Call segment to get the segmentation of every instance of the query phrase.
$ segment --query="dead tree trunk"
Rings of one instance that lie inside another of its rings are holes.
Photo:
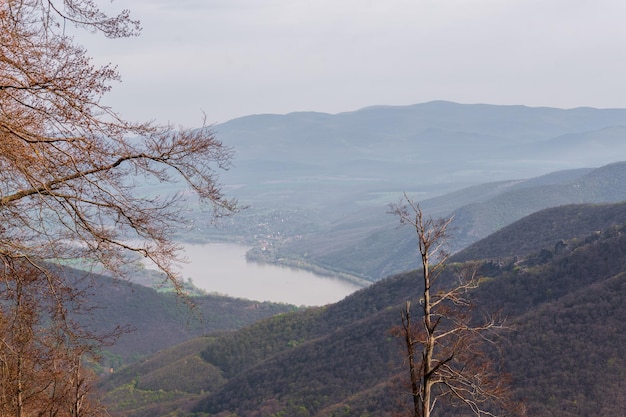
[[[475,267],[468,264],[451,274],[443,275],[448,256],[444,248],[452,218],[436,220],[424,216],[420,206],[405,195],[401,204],[391,205],[392,213],[398,215],[402,224],[409,224],[415,229],[421,266],[420,283],[423,289],[419,303],[421,307],[422,321],[421,325],[412,320],[411,302],[407,301],[402,313],[402,333],[406,346],[413,404],[412,417],[430,417],[439,400],[447,400],[465,405],[476,416],[495,416],[513,411],[515,415],[523,415],[522,408],[511,407],[510,391],[504,382],[506,378],[499,377],[485,345],[495,345],[498,332],[504,329],[502,321],[495,315],[486,315],[484,321],[477,323],[473,318],[474,306],[470,294],[479,284]]]

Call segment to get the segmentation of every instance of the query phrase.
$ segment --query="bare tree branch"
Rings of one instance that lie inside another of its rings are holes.
[[[27,416],[98,416],[102,410],[89,401],[90,381],[84,365],[97,348],[118,334],[117,330],[108,335],[95,335],[80,327],[70,314],[76,306],[85,306],[82,296],[89,291],[63,273],[58,262],[73,261],[124,279],[136,253],[150,259],[164,274],[178,292],[182,294],[182,283],[174,265],[179,259],[172,233],[185,225],[185,195],[194,195],[193,204],[201,203],[214,210],[208,220],[235,212],[238,205],[222,193],[218,174],[231,166],[232,150],[222,144],[208,127],[192,130],[147,122],[129,122],[101,102],[103,97],[120,78],[114,66],[94,66],[85,50],[64,32],[67,23],[114,39],[137,35],[140,31],[139,22],[130,18],[127,9],[111,16],[102,11],[94,0],[1,0],[0,5],[0,415]],[[180,192],[172,195],[148,196],[146,184],[175,184]]]
[[[406,195],[400,203],[391,205],[391,213],[399,216],[402,224],[407,224],[415,229],[418,242],[418,251],[421,262],[421,279],[420,286],[423,290],[420,301],[422,321],[421,326],[411,322],[411,304],[408,300],[402,312],[402,333],[406,346],[412,392],[414,417],[429,417],[439,402],[444,399],[459,402],[477,416],[496,416],[505,410],[511,410],[509,399],[510,392],[504,382],[506,378],[499,376],[485,346],[495,344],[495,337],[504,327],[503,322],[495,315],[486,315],[483,321],[476,321],[475,309],[470,294],[479,284],[476,267],[470,264],[465,265],[463,270],[454,272],[455,278],[443,274],[448,257],[445,246],[452,218],[435,220],[424,215],[420,206]]]

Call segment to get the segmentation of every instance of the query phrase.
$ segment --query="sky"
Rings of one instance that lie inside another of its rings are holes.
[[[585,106],[603,108],[626,108],[626,0],[156,0],[116,0],[106,8],[130,9],[132,17],[141,20],[143,29],[140,37],[112,40],[80,31],[75,39],[85,46],[96,64],[116,64],[123,79],[103,101],[133,122],[150,120],[189,127],[200,127],[206,114],[206,124],[217,124],[244,115],[304,111],[337,113],[374,105],[406,105],[444,99],[461,103],[513,104],[567,108]]]

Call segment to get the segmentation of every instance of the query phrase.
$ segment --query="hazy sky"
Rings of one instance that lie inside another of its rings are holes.
[[[307,110],[335,113],[373,105],[404,105],[436,100],[449,100],[464,103],[518,104],[567,108],[581,106],[626,108],[626,0],[159,0],[115,0],[113,7],[131,9],[134,17],[142,20],[143,32],[139,38],[111,40],[81,32],[78,40],[87,46],[96,63],[116,63],[123,79],[105,101],[131,120],[153,119],[193,127],[201,125],[203,110],[211,124],[250,114],[279,113]]]

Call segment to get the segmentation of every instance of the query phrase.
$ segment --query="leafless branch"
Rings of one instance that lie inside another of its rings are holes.
[[[418,242],[418,252],[421,263],[421,285],[423,292],[420,300],[422,320],[422,326],[419,330],[411,322],[411,304],[408,300],[402,314],[402,334],[405,341],[412,391],[414,417],[429,417],[441,399],[457,399],[477,416],[496,416],[498,411],[507,400],[509,392],[495,375],[493,364],[488,358],[483,344],[491,345],[495,343],[492,337],[504,328],[503,323],[496,315],[487,315],[482,322],[476,322],[471,294],[479,285],[476,266],[468,264],[460,271],[443,274],[448,257],[444,248],[452,218],[435,220],[424,215],[420,206],[405,194],[402,202],[391,206],[391,213],[398,215],[402,224],[408,224],[415,229]],[[451,279],[451,274],[456,275],[456,279]]]

